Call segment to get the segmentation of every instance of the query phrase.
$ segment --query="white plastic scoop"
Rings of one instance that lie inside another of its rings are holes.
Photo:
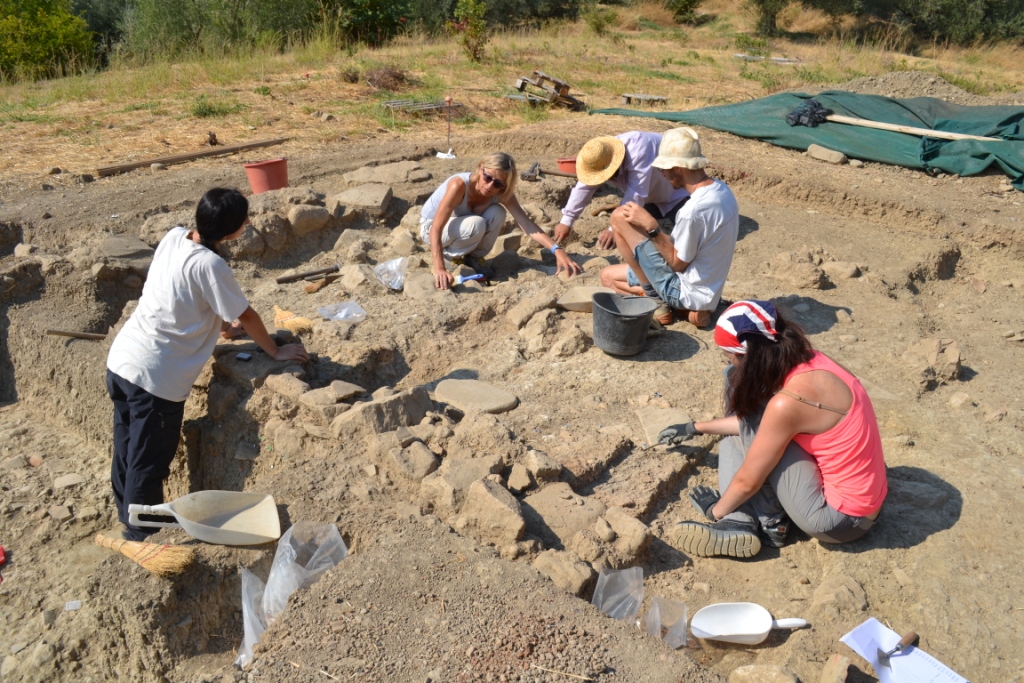
[[[275,502],[270,494],[210,490],[191,493],[172,502],[153,506],[133,504],[129,505],[130,525],[142,527],[180,528],[195,539],[209,543],[234,546],[262,544],[277,540],[281,536],[280,521]],[[156,522],[140,520],[138,515],[164,515],[174,517],[178,522]]]
[[[691,631],[697,638],[710,639],[728,642],[754,645],[765,640],[770,630],[784,628],[789,629],[806,627],[809,623],[802,619],[792,618],[773,620],[766,608],[754,603],[721,603],[708,606],[698,611],[693,617],[691,623]]]

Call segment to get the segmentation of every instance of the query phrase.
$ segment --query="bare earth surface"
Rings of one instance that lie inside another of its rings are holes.
[[[456,161],[436,159],[433,147],[411,141],[325,145],[318,154],[289,158],[291,189],[252,201],[257,225],[230,263],[256,309],[269,321],[275,305],[313,320],[313,332],[299,335],[315,357],[303,367],[236,359],[246,340],[221,345],[187,402],[183,442],[166,490],[169,499],[203,488],[273,493],[285,527],[300,520],[338,524],[352,554],[310,589],[294,594],[286,612],[264,635],[250,669],[231,666],[242,637],[239,565],[265,578],[275,546],[233,548],[196,543],[179,531],[163,531],[156,539],[193,545],[199,561],[179,578],[162,579],[92,543],[93,536],[117,525],[109,486],[110,408],[102,380],[108,343],[44,336],[47,327],[116,333],[142,289],[137,255],[112,252],[111,235],[140,236],[149,243],[189,214],[210,185],[248,186],[237,156],[79,183],[59,175],[7,187],[0,199],[0,540],[9,555],[0,587],[0,678],[4,681],[570,681],[719,681],[744,664],[780,665],[801,681],[816,683],[831,653],[851,656],[850,682],[875,681],[873,669],[837,639],[870,616],[921,636],[921,647],[972,681],[1024,681],[1024,606],[1019,585],[1024,507],[1021,389],[1024,385],[1024,196],[1005,189],[1005,177],[940,178],[877,164],[833,166],[759,142],[701,129],[705,154],[740,199],[741,232],[725,298],[771,298],[807,329],[815,346],[857,373],[873,398],[885,446],[891,491],[875,529],[858,542],[831,548],[797,533],[797,542],[746,561],[692,558],[671,547],[671,527],[696,515],[684,495],[693,484],[716,485],[717,437],[704,437],[679,451],[651,446],[637,415],[671,407],[699,419],[721,414],[722,357],[708,332],[678,321],[632,358],[609,357],[593,345],[591,314],[554,308],[552,301],[575,285],[595,285],[601,265],[618,259],[594,245],[608,218],[585,216],[568,251],[587,271],[571,283],[552,276],[553,262],[528,242],[496,259],[499,275],[490,286],[467,285],[445,295],[419,288],[430,256],[410,245],[407,215],[444,179],[498,148],[515,154],[521,168],[571,155],[591,136],[640,127],[668,128],[657,122],[582,115],[576,120],[456,141]],[[713,602],[758,601],[776,617],[804,617],[811,629],[774,632],[759,646],[693,641],[678,651],[590,606],[594,568],[635,566],[645,571],[643,615],[655,595],[684,602],[691,614]],[[364,181],[343,175],[369,165],[402,176],[385,182],[395,195],[381,218],[347,207],[304,235],[285,221],[298,204],[333,209],[332,198]],[[491,416],[439,399],[444,379],[478,379],[519,397],[513,410]],[[570,181],[550,177],[518,186],[519,198],[542,226],[556,224]],[[388,291],[361,269],[413,250],[405,292]],[[340,262],[343,276],[314,294],[275,277]],[[284,375],[296,376],[314,390],[343,379],[368,393],[319,404]],[[355,325],[318,320],[317,307],[351,299],[363,305],[368,319]],[[551,557],[588,575],[578,598],[549,580]],[[960,356],[926,363],[906,351],[923,340],[954,340]],[[864,84],[862,90],[909,97],[910,84]],[[397,407],[373,424],[370,397]],[[555,462],[556,473],[524,475],[540,459]]]

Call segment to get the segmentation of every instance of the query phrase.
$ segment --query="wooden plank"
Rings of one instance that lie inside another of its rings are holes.
[[[104,340],[107,335],[105,334],[60,330],[48,329],[44,332],[48,335],[59,336],[91,340]]]
[[[993,141],[1004,141],[1000,138],[987,137],[922,128],[892,124],[838,115],[830,115],[826,117],[828,121],[863,127],[878,129],[926,137],[949,140],[970,140]]]
[[[282,138],[214,147],[205,150],[154,158],[137,162],[102,167],[97,170],[98,177],[104,177],[148,166],[155,163],[171,165],[206,157],[231,154],[252,149],[261,148],[284,143],[291,138]]]

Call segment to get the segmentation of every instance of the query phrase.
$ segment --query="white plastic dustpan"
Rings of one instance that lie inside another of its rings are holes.
[[[142,527],[180,528],[195,539],[214,544],[238,546],[263,544],[279,539],[281,535],[280,521],[275,502],[272,496],[268,494],[211,490],[191,493],[172,502],[153,506],[133,504],[129,505],[130,525]],[[139,515],[164,515],[174,517],[178,523],[139,520]]]
[[[707,606],[696,613],[691,622],[691,632],[698,638],[750,645],[761,643],[772,629],[785,629],[802,628],[809,625],[804,619],[792,618],[773,620],[769,612],[763,607],[754,603],[720,603]]]

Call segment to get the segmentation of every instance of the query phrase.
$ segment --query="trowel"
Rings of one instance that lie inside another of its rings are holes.
[[[912,631],[904,635],[900,640],[895,647],[888,651],[883,651],[877,648],[877,655],[879,663],[890,669],[890,657],[896,655],[903,653],[907,648],[912,646],[914,642],[919,638],[917,633]]]

